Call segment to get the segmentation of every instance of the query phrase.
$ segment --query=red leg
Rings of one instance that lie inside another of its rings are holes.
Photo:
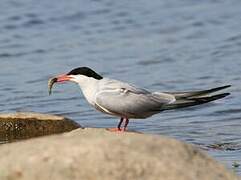
[[[122,130],[121,127],[122,124],[124,119],[122,116],[118,124],[117,128],[108,128],[107,130],[114,132],[118,132],[119,131],[120,132]]]
[[[120,129],[121,131],[121,126],[124,119],[122,116],[117,127],[119,131]]]
[[[129,124],[129,119],[125,118],[125,122],[124,127],[122,130],[122,131],[126,131],[127,130],[128,122]]]

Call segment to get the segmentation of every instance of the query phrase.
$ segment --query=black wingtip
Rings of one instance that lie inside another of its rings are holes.
[[[197,104],[201,104],[213,101],[224,98],[229,95],[231,94],[229,93],[221,93],[223,94],[219,94],[211,96],[204,97],[192,98],[188,100],[193,100],[194,101],[199,103]]]
[[[212,92],[218,91],[231,87],[231,85],[224,85],[226,86],[222,86],[215,88],[211,89],[211,91],[214,91]]]
[[[226,85],[222,87],[224,88],[223,89],[231,87],[233,85]]]
[[[206,97],[206,99],[204,96],[204,100],[205,99],[209,101],[213,101],[219,99],[221,99],[231,94],[229,93],[224,93],[220,94],[214,95],[210,97]]]
[[[222,96],[223,97],[229,96],[231,93],[225,93],[221,94]]]

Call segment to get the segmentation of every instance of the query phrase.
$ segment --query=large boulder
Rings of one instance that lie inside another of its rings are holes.
[[[24,141],[1,145],[0,148],[0,180],[40,180],[44,179],[59,180],[96,180],[100,179],[105,180],[197,180],[234,180],[239,179],[234,174],[225,169],[225,167],[214,160],[198,149],[192,146],[176,140],[160,136],[155,136],[133,133],[117,133],[109,132],[103,129],[78,129],[68,133],[32,139]]]
[[[20,112],[18,113],[4,113],[0,114],[0,142],[7,141],[13,141],[18,139],[22,139],[39,136],[60,133],[70,131],[74,129],[78,128],[81,126],[79,124],[69,119],[59,116],[44,114],[28,112]]]

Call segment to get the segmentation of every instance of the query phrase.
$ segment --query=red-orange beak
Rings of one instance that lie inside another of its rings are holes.
[[[49,96],[51,93],[51,91],[54,83],[59,82],[63,82],[68,81],[72,78],[68,75],[65,74],[61,75],[60,75],[53,78],[49,79],[48,84]]]
[[[61,82],[68,81],[72,78],[68,75],[64,74],[60,75],[59,75],[54,78],[56,78],[56,82]]]

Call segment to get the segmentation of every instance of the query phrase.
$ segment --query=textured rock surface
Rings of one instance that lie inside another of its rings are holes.
[[[78,180],[82,179],[89,180],[107,179],[114,180],[158,180],[234,180],[238,178],[218,163],[194,147],[175,140],[159,136],[154,136],[132,133],[112,133],[102,129],[90,129],[78,129],[68,133],[32,139],[24,141],[1,145],[0,148],[0,179],[3,180],[34,180],[50,179],[53,180]]]
[[[14,113],[0,114],[0,141],[10,141],[18,139],[22,139],[27,138],[39,136],[60,133],[70,131],[72,130],[80,127],[80,125],[69,119],[59,116],[45,114],[35,113],[26,112],[22,112],[20,113]]]

